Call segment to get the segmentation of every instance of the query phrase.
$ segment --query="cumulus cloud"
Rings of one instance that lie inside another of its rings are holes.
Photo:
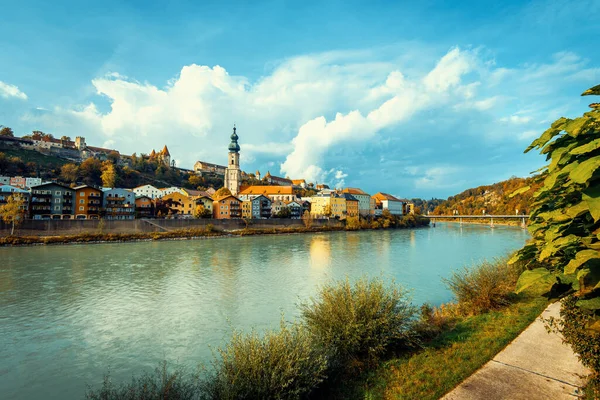
[[[433,58],[431,49],[405,49],[384,59],[374,54],[375,50],[330,52],[289,58],[273,64],[264,76],[252,81],[242,76],[233,76],[222,66],[186,65],[174,77],[162,85],[141,81],[112,72],[91,81],[97,95],[82,106],[67,108],[54,108],[41,115],[27,111],[27,124],[41,123],[40,129],[53,128],[58,135],[85,136],[90,144],[109,143],[124,153],[144,153],[167,144],[178,165],[189,168],[197,159],[224,164],[233,122],[237,124],[244,169],[265,171],[332,185],[355,184],[358,174],[365,179],[402,175],[418,188],[432,188],[441,182],[439,170],[414,158],[449,157],[453,154],[477,154],[473,147],[491,138],[513,144],[532,136],[540,121],[550,121],[574,108],[560,96],[546,96],[550,92],[557,94],[572,81],[586,86],[592,74],[583,59],[571,53],[556,54],[550,62],[509,67],[496,65],[477,50],[454,48]],[[0,95],[6,97],[6,84],[0,83]],[[443,142],[446,147],[441,154],[434,149]],[[18,88],[8,85],[13,93],[19,94]],[[507,131],[507,123],[519,128]]]
[[[27,100],[28,98],[29,97],[16,86],[0,81],[0,97],[6,98],[10,98],[13,97],[22,100]]]

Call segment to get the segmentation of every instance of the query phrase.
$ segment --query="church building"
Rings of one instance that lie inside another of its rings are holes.
[[[240,190],[241,180],[241,172],[239,162],[239,155],[240,147],[238,143],[238,136],[236,133],[236,128],[234,125],[233,132],[230,138],[231,138],[231,142],[228,147],[229,151],[227,168],[226,169],[224,183],[224,187],[228,188],[233,195],[237,196]]]

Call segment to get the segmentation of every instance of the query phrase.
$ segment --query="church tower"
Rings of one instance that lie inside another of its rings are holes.
[[[229,145],[228,163],[225,174],[224,185],[227,189],[228,188],[233,195],[237,195],[239,192],[241,181],[241,172],[239,164],[239,155],[240,147],[237,141],[239,136],[236,133],[236,129],[235,125],[233,129],[233,133],[231,136],[231,142]]]

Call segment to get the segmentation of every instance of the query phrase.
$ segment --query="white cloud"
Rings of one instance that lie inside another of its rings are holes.
[[[532,119],[532,118],[528,116],[512,115],[510,117],[506,117],[500,118],[501,123],[502,122],[509,122],[515,124],[524,124],[529,123]]]
[[[12,97],[23,100],[27,100],[28,96],[17,87],[17,86],[5,83],[5,82],[0,81],[0,97],[6,98],[10,98]]]
[[[459,186],[466,181],[460,174],[462,170],[462,168],[455,166],[450,166],[446,165],[444,166],[440,166],[429,168],[425,171],[423,176],[415,180],[415,187],[419,189],[428,189],[443,188]]]
[[[528,130],[523,132],[518,136],[519,141],[520,140],[532,140],[537,137],[541,134],[541,131],[535,130]]]
[[[584,68],[586,61],[571,53],[559,53],[551,62],[506,68],[484,59],[478,51],[453,48],[435,62],[426,48],[426,60],[413,48],[408,56],[400,50],[383,61],[371,51],[332,52],[294,57],[279,62],[264,76],[252,82],[244,76],[232,76],[221,66],[187,65],[163,86],[134,80],[115,72],[93,79],[92,84],[96,92],[109,105],[108,112],[97,99],[77,108],[55,108],[42,115],[27,113],[27,123],[38,121],[55,130],[55,135],[84,136],[91,145],[109,142],[123,153],[146,153],[167,143],[172,155],[182,167],[190,167],[198,159],[218,163],[224,163],[233,123],[237,123],[242,151],[242,167],[249,170],[271,168],[273,173],[320,182],[344,182],[358,175],[353,159],[344,164],[343,177],[337,175],[340,163],[331,156],[350,148],[358,155],[366,145],[376,144],[384,148],[390,143],[398,143],[415,136],[429,147],[435,147],[437,131],[452,129],[454,151],[471,145],[459,137],[474,125],[478,131],[467,139],[477,141],[490,137],[506,141],[533,135],[529,130],[509,136],[498,121],[526,126],[542,120],[552,120],[569,109],[560,96],[539,96],[550,91],[556,92],[553,82],[566,82],[559,77],[591,78],[593,70]],[[406,167],[405,172],[418,178],[422,188],[435,181],[436,171],[423,167]],[[398,153],[394,150],[385,154],[375,154],[367,167],[392,166]],[[416,120],[422,112],[426,117]]]
[[[445,95],[452,87],[460,85],[462,75],[470,71],[474,66],[472,54],[454,48],[441,59],[433,70],[426,75],[422,81],[418,79],[411,81],[406,80],[402,74],[394,70],[386,80],[385,84],[369,92],[373,96],[393,93],[393,96],[365,115],[360,110],[354,110],[346,114],[337,113],[334,120],[328,122],[323,116],[313,119],[299,128],[298,135],[291,141],[295,148],[287,157],[281,167],[281,171],[291,176],[300,176],[313,181],[323,174],[318,166],[327,150],[333,146],[355,142],[363,142],[373,137],[379,130],[390,127],[409,118],[418,111],[445,102]]]

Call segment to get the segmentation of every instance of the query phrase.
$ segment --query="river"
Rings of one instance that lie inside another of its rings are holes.
[[[87,383],[97,388],[109,366],[112,379],[118,382],[129,380],[133,374],[152,369],[163,359],[189,366],[210,360],[210,347],[226,343],[233,328],[261,330],[278,325],[282,311],[288,321],[297,316],[297,304],[315,294],[320,284],[333,279],[356,278],[364,275],[391,279],[411,290],[413,302],[438,304],[451,300],[451,295],[441,281],[450,271],[482,260],[504,255],[522,246],[529,235],[521,228],[438,223],[437,227],[419,229],[224,238],[184,241],[7,248],[0,248],[0,396],[7,399],[78,399],[83,397]]]

